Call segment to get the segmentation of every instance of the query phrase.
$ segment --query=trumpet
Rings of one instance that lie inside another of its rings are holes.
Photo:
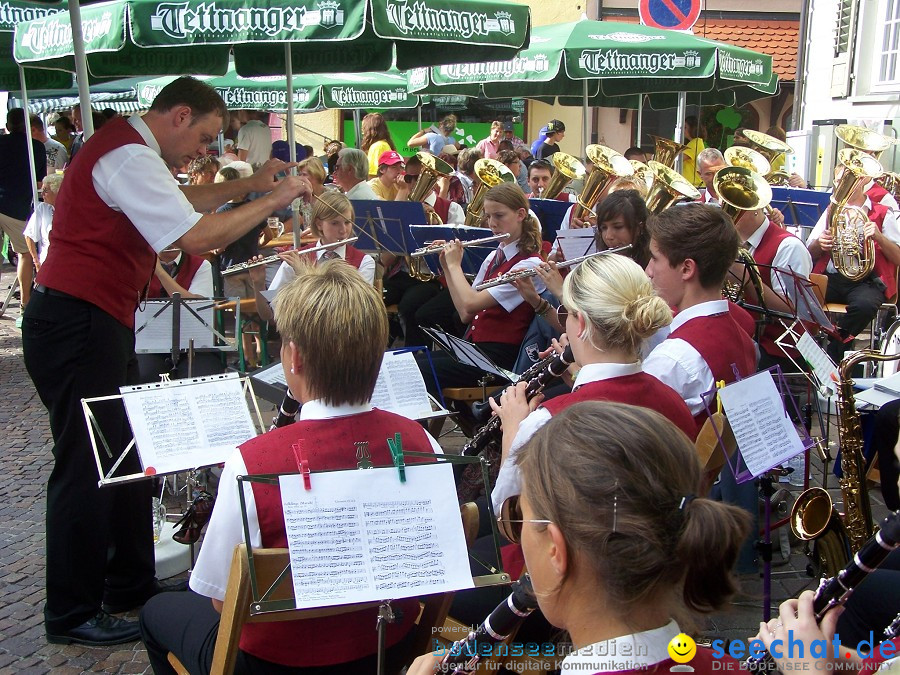
[[[251,262],[238,263],[227,268],[220,273],[224,276],[227,276],[248,270],[248,269],[270,264],[280,261],[280,254],[276,254]],[[287,252],[295,252],[304,254],[336,249],[344,245],[349,245],[357,241],[359,237],[352,237],[343,240],[310,248],[295,249]]]
[[[479,291],[506,284],[520,279],[529,278],[536,276],[537,272],[536,268],[527,268],[506,273],[497,277],[481,283],[475,286],[474,290]],[[611,249],[606,249],[558,263],[557,269],[572,267],[586,260],[597,256],[618,253],[632,248],[631,244],[622,246]]]
[[[462,241],[461,244],[464,248],[508,239],[510,236],[509,232],[474,240]],[[443,250],[444,244],[429,244],[412,252],[409,257],[415,258],[422,257],[427,255],[438,254]]]

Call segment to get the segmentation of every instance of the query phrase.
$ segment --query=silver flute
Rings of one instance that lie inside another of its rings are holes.
[[[466,247],[479,245],[508,239],[510,236],[509,232],[484,238],[466,241],[461,242],[462,247]],[[409,256],[415,258],[433,254],[438,254],[442,251],[445,244],[432,244],[416,249]]]
[[[277,262],[281,260],[280,254],[275,254],[255,261],[239,263],[231,266],[222,271],[221,274],[225,276],[245,271],[252,268]],[[329,244],[325,244],[311,248],[303,249],[295,249],[286,252],[294,252],[306,254],[339,248],[340,246],[352,244],[358,240],[358,236],[345,239]]]
[[[475,286],[474,290],[479,291],[505,284],[521,279],[533,277],[537,275],[537,268],[527,268],[506,273],[490,280],[481,283]],[[575,266],[585,260],[598,256],[617,253],[630,249],[633,245],[629,244],[611,249],[607,249],[561,262],[556,265],[557,269]]]

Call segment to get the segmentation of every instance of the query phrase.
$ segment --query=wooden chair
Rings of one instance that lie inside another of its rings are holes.
[[[234,671],[239,648],[240,635],[245,624],[317,618],[342,614],[379,606],[378,602],[362,603],[318,609],[293,609],[254,615],[250,614],[252,599],[249,563],[245,544],[239,544],[234,551],[218,630],[210,675],[231,675]],[[288,549],[261,549],[253,549],[254,565],[258,589],[268,589],[278,583],[266,600],[283,600],[293,598],[293,584],[289,574],[278,580],[290,562]],[[424,600],[406,662],[427,651],[433,627],[444,624],[454,594],[451,592],[429,596]],[[478,530],[478,509],[474,503],[461,505],[461,514],[467,547],[472,545]],[[167,657],[169,663],[179,675],[191,675],[174,654],[170,652]]]
[[[466,405],[470,405],[474,402],[483,400],[504,387],[498,386],[483,387],[451,387],[442,389],[442,394],[445,404],[449,404],[450,401],[457,401]],[[444,417],[432,420],[429,424],[428,430],[435,438],[439,438],[444,421]]]

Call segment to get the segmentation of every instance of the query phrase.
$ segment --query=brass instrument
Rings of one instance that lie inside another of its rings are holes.
[[[479,291],[505,284],[521,279],[535,277],[538,271],[534,268],[527,268],[506,273],[489,280],[481,283],[475,286],[474,290]],[[597,256],[611,254],[619,253],[632,248],[631,244],[622,246],[611,249],[606,249],[582,256],[561,262],[556,265],[557,269],[561,269],[574,266],[586,260]]]
[[[645,202],[649,213],[654,214],[660,213],[679,201],[686,200],[694,201],[700,198],[700,193],[689,181],[671,168],[656,161],[652,160],[648,162],[648,166],[653,175],[653,182],[648,192]]]
[[[280,254],[275,254],[252,262],[248,262],[238,263],[227,268],[221,272],[222,276],[227,276],[248,270],[248,269],[281,261]],[[303,249],[296,249],[286,252],[295,252],[303,254],[314,253],[333,249],[352,244],[358,240],[358,236],[345,239],[329,244],[323,244],[315,247]]]
[[[792,531],[801,539],[814,542],[813,553],[825,576],[832,576],[838,573],[874,533],[870,500],[866,483],[862,433],[859,415],[855,407],[854,384],[850,372],[859,363],[871,361],[885,362],[900,359],[900,354],[886,355],[867,349],[851,354],[840,362],[837,403],[838,431],[843,476],[839,482],[845,514],[842,518],[833,507],[830,495],[821,488],[811,488],[800,494],[792,509],[790,520]]]
[[[655,161],[671,169],[674,169],[675,161],[676,157],[688,147],[686,144],[680,144],[673,140],[653,135],[649,136],[654,140],[655,145],[654,158]]]
[[[582,162],[575,157],[566,153],[556,152],[549,158],[554,168],[554,172],[546,188],[540,196],[545,199],[552,199],[559,195],[569,182],[575,179],[584,179],[586,174],[586,170]]]
[[[831,254],[832,262],[839,273],[855,282],[868,276],[874,268],[875,260],[874,240],[865,238],[864,229],[869,220],[867,212],[858,207],[850,207],[847,203],[859,186],[881,176],[883,170],[879,161],[863,150],[844,148],[837,153],[840,164],[836,172],[834,188],[830,199],[831,203],[828,224],[833,240]]]
[[[583,187],[573,211],[572,217],[584,220],[596,204],[600,196],[617,177],[634,175],[634,169],[625,157],[613,149],[597,144],[591,144],[586,147],[586,155],[594,167],[585,177]]]
[[[737,166],[731,166],[720,169],[713,178],[713,187],[720,200],[722,209],[730,216],[735,224],[748,212],[763,209],[771,202],[772,196],[771,187],[762,176],[750,169]]]
[[[878,160],[883,152],[894,143],[894,140],[880,133],[868,129],[864,127],[846,124],[836,126],[835,135],[849,147],[865,152]]]
[[[474,192],[466,211],[465,226],[480,226],[481,214],[485,193],[490,188],[505,182],[515,182],[516,178],[506,166],[497,160],[483,158],[476,161],[474,171],[481,183]]]
[[[892,195],[894,199],[900,203],[900,174],[886,171],[878,178],[874,181]]]
[[[654,180],[654,174],[648,165],[637,160],[629,160],[632,166],[634,177],[644,182],[648,191],[649,191],[653,184]]]
[[[462,247],[475,246],[493,242],[507,240],[510,236],[509,232],[473,240],[463,241],[461,243]],[[419,258],[427,255],[438,254],[443,250],[444,244],[430,244],[415,250],[409,256],[413,258]]]
[[[748,129],[744,129],[742,133],[750,143],[753,149],[759,152],[769,161],[770,165],[781,155],[793,154],[794,150],[787,144],[774,137],[764,133]],[[783,186],[788,184],[789,174],[783,170],[763,174],[765,179],[770,185]]]
[[[755,260],[747,249],[739,247],[736,262],[743,263],[747,271],[748,278],[755,290],[757,295],[757,304],[765,310],[765,288],[757,265]],[[722,290],[722,297],[736,304],[742,304],[744,299],[744,283],[740,283],[726,278]]]
[[[453,172],[453,168],[443,160],[429,153],[418,152],[416,156],[421,164],[421,172],[412,188],[408,197],[408,201],[415,201],[424,203],[425,199],[431,194],[439,179],[448,176]],[[410,276],[417,281],[427,282],[434,280],[436,276],[424,268],[421,260],[406,256],[407,267]],[[426,209],[426,222],[430,225],[442,225],[443,221],[435,211]]]
[[[768,176],[771,172],[771,165],[767,159],[760,153],[750,148],[739,146],[734,146],[724,151],[724,157],[728,165],[746,168],[762,176]],[[767,217],[771,217],[774,210],[768,203],[763,208]]]

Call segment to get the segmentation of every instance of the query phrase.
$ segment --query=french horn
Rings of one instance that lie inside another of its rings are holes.
[[[481,214],[485,194],[490,188],[505,182],[515,182],[516,178],[507,166],[496,160],[483,158],[476,161],[474,171],[481,182],[474,192],[466,211],[465,226],[479,226],[481,222]]]

